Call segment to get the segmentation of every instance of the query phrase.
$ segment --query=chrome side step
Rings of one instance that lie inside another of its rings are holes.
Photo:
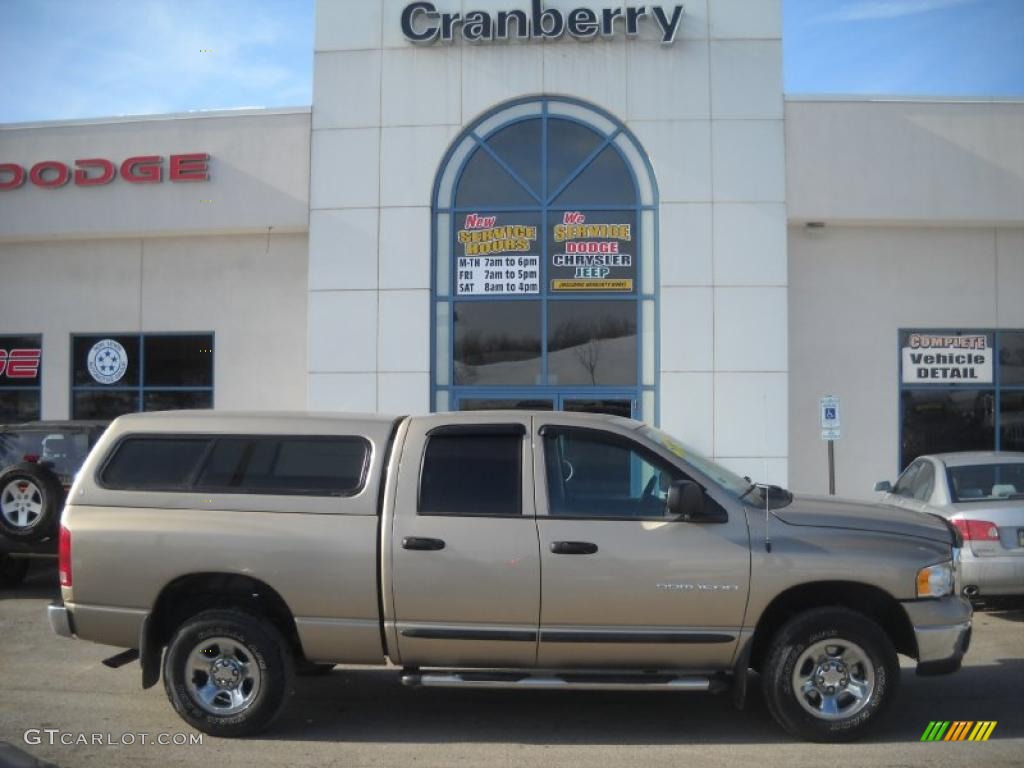
[[[411,687],[434,687],[480,689],[565,690],[663,691],[689,691],[693,692],[719,690],[712,678],[701,676],[645,675],[622,675],[567,673],[528,675],[530,674],[463,672],[434,673],[405,672],[401,677],[402,684]]]

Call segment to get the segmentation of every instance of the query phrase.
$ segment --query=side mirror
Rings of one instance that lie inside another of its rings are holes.
[[[892,484],[886,480],[884,481],[880,481],[875,483],[874,487],[874,491],[879,492],[891,492],[892,488]]]
[[[666,504],[669,515],[683,521],[692,522],[725,522],[727,518],[717,505],[710,506],[703,488],[695,482],[687,480],[673,481],[668,491]]]

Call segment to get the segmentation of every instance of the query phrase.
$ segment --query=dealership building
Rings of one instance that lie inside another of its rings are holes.
[[[1024,102],[783,96],[780,0],[701,0],[645,6],[631,0],[458,0],[357,2],[318,0],[312,106],[0,125],[0,421],[109,418],[133,410],[178,408],[351,410],[405,413],[501,407],[605,411],[653,422],[738,472],[812,493],[827,490],[826,435],[833,434],[838,494],[863,497],[920,453],[973,448],[1024,450]],[[838,398],[838,418],[823,425],[825,396]]]

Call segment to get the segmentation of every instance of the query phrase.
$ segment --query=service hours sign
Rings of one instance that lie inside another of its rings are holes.
[[[456,233],[456,295],[499,295],[536,294],[540,292],[540,257],[538,249],[538,228],[535,215],[523,213],[503,215],[495,214],[485,215],[469,213]]]

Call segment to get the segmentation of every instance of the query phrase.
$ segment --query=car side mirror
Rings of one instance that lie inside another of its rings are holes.
[[[669,488],[666,503],[668,514],[679,520],[689,522],[724,522],[727,518],[716,504],[709,504],[705,491],[699,484],[689,480],[675,480]]]
[[[892,485],[890,481],[884,480],[875,483],[874,487],[874,491],[879,492],[891,492],[892,488]]]

